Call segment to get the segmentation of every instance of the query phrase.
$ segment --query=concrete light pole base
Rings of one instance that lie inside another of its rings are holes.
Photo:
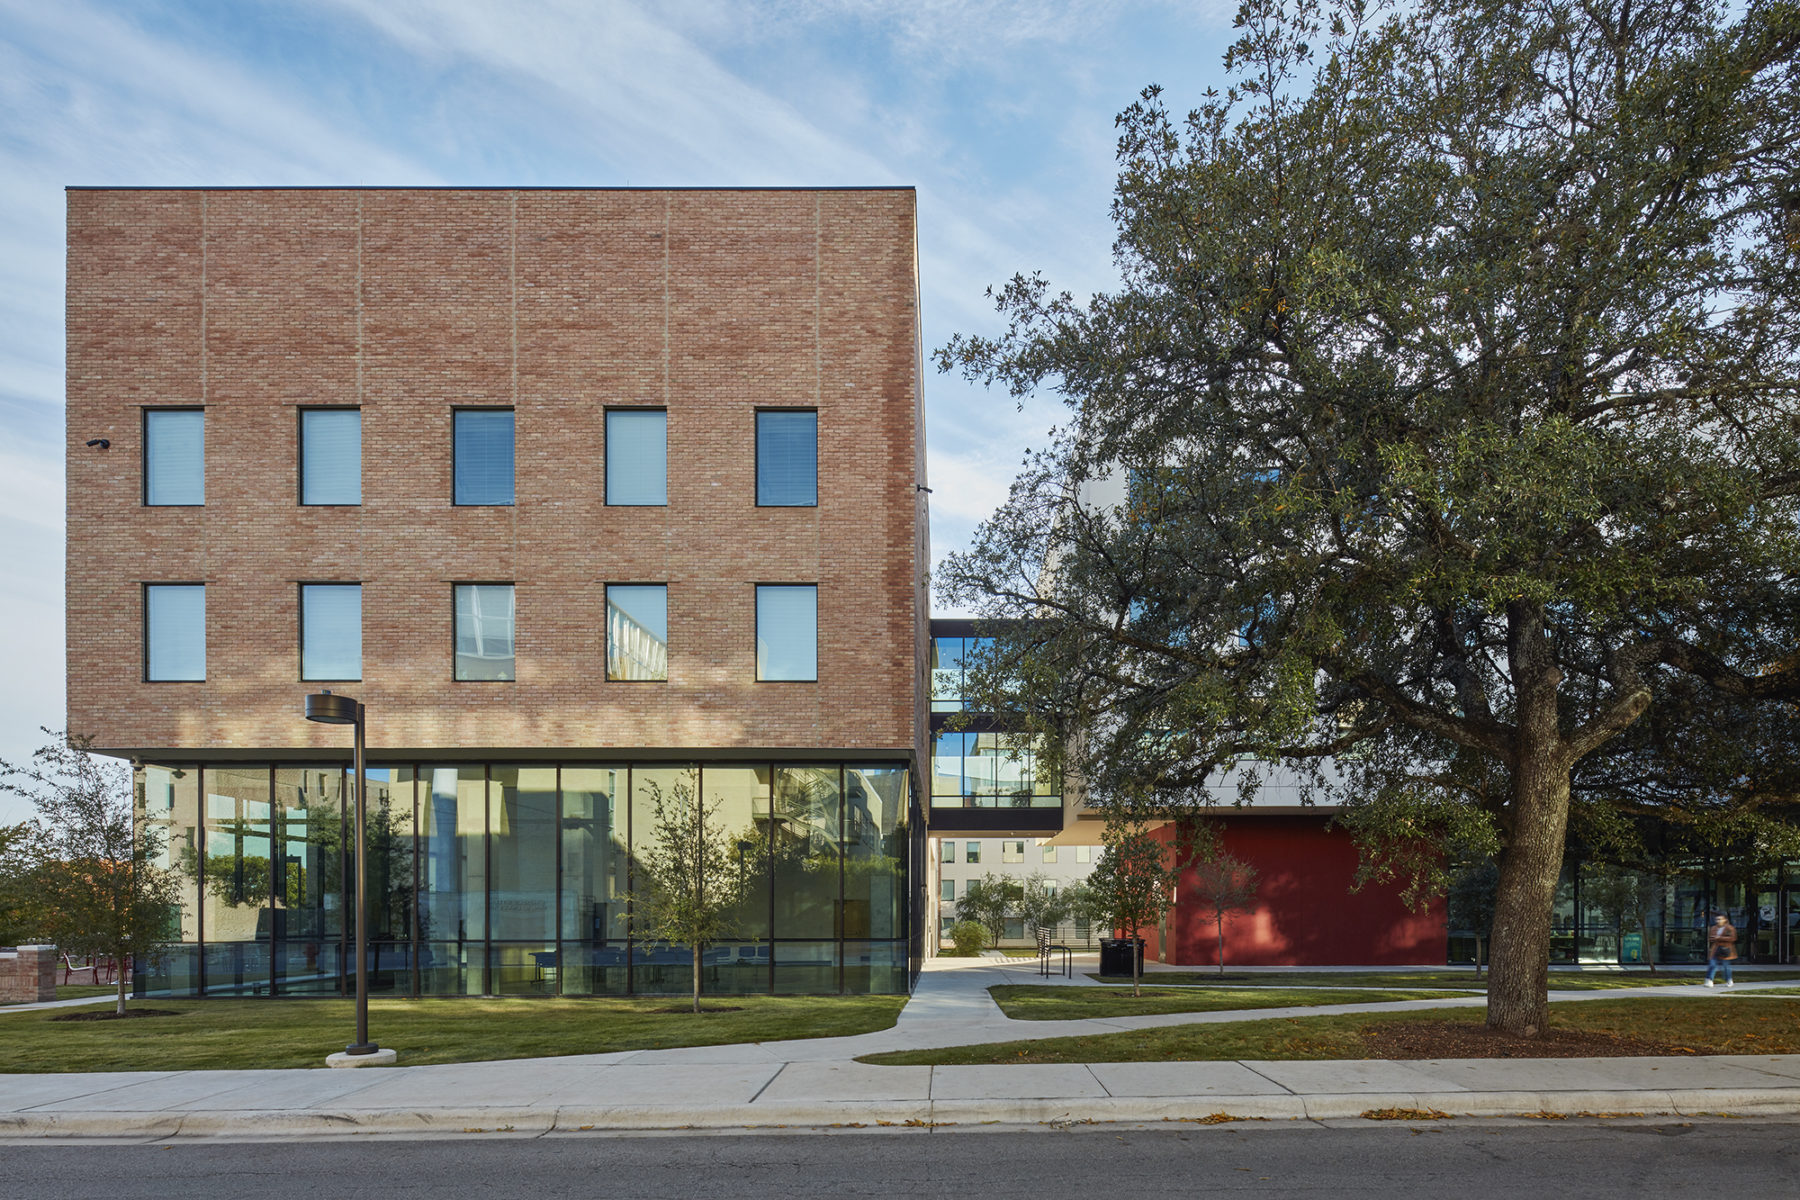
[[[347,1068],[394,1065],[397,1061],[397,1052],[392,1049],[380,1049],[372,1053],[357,1055],[352,1055],[345,1052],[339,1052],[329,1055],[326,1061],[328,1066],[334,1068]]]

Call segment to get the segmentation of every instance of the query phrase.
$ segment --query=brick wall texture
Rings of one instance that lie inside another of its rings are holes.
[[[121,754],[344,750],[346,731],[303,721],[298,636],[300,582],[363,584],[363,681],[339,687],[368,704],[371,754],[417,749],[647,748],[902,749],[921,746],[925,560],[914,199],[912,190],[71,190],[68,194],[68,727]],[[298,409],[353,404],[363,409],[363,504],[303,508],[297,501]],[[671,674],[666,684],[604,681],[604,584],[667,583]],[[144,682],[142,586],[152,581],[207,584],[207,678],[203,683]],[[819,506],[755,507],[754,411],[779,405],[818,409]],[[486,404],[516,409],[516,505],[452,506],[452,410]],[[754,682],[755,583],[818,584],[818,683]],[[668,506],[608,507],[604,501],[604,411],[631,405],[667,409]],[[517,682],[452,682],[454,583],[515,582]],[[143,506],[143,409],[199,405],[205,407],[205,506]]]
[[[21,946],[12,951],[0,951],[0,1004],[33,1003],[55,1000],[56,996],[55,974],[58,958],[56,946]]]

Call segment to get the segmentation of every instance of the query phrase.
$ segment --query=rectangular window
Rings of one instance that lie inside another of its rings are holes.
[[[956,845],[953,841],[947,840],[941,841],[941,861],[945,863],[956,863]]]
[[[1092,847],[1085,845],[1078,845],[1074,847],[1075,857],[1076,864],[1086,864],[1091,862],[1091,857]]]
[[[667,413],[658,409],[615,409],[606,412],[605,472],[606,504],[613,506],[662,506],[667,504]]]
[[[968,841],[966,845],[965,862],[969,864],[978,864],[980,861],[980,843],[977,841]]]
[[[204,504],[204,412],[199,409],[145,409],[144,417],[144,504],[151,506],[195,506]]]
[[[1002,842],[1002,863],[1024,863],[1024,842],[1020,840],[1007,840]]]
[[[956,881],[952,879],[941,879],[940,900],[944,902],[954,902],[956,898]]]
[[[1043,856],[1042,861],[1047,864],[1054,863],[1057,861],[1057,849],[1054,845],[1044,844],[1042,847]]]
[[[759,585],[756,589],[756,677],[758,681],[808,681],[817,680],[817,585]]]
[[[512,505],[514,501],[514,412],[510,409],[458,409],[454,414],[454,504],[459,505]]]
[[[455,586],[455,679],[461,681],[507,681],[515,679],[514,636],[514,585],[508,584],[460,584]]]
[[[300,504],[305,505],[361,505],[361,411],[353,408],[300,409]]]
[[[756,415],[756,448],[757,502],[758,506],[817,506],[817,412],[810,410],[759,411]]]
[[[205,588],[203,584],[149,584],[144,587],[145,647],[145,678],[150,681],[203,681],[206,676]]]
[[[300,589],[301,605],[301,680],[360,680],[362,676],[361,584],[302,584]]]
[[[606,641],[608,681],[666,681],[668,677],[667,644],[667,585],[607,585],[606,590],[607,614]]]

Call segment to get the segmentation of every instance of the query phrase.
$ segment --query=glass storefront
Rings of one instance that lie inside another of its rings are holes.
[[[906,992],[910,976],[909,862],[922,852],[907,767],[900,762],[378,765],[367,769],[370,991],[402,995],[601,995],[686,993],[692,988],[692,951],[652,940],[632,900],[645,885],[639,863],[656,852],[658,803],[698,796],[724,832],[725,855],[741,895],[731,916],[732,936],[703,948],[703,990],[712,993]],[[354,877],[348,772],[324,766],[235,764],[139,767],[137,775],[140,822],[158,833],[162,861],[181,875],[185,887],[166,950],[137,974],[140,995],[341,995],[354,987]]]
[[[1559,881],[1552,916],[1551,959],[1552,963],[1663,964],[1695,964],[1705,962],[1706,931],[1713,913],[1724,913],[1737,930],[1741,961],[1767,963],[1800,963],[1800,863],[1780,864],[1747,881],[1733,863],[1692,862],[1678,865],[1660,878],[1629,876],[1650,898],[1646,921],[1616,922],[1600,899],[1607,873],[1597,865],[1577,861],[1572,853]],[[1473,962],[1475,940],[1469,929],[1449,929],[1449,962]]]

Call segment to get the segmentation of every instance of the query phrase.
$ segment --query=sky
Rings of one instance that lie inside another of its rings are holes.
[[[1114,286],[1108,204],[1114,178],[1114,116],[1154,82],[1176,112],[1199,105],[1208,86],[1222,86],[1233,0],[662,0],[191,0],[181,3],[0,0],[0,563],[0,617],[11,634],[0,643],[0,758],[21,763],[63,719],[64,188],[71,185],[195,186],[214,185],[818,186],[907,184],[918,188],[923,332],[928,353],[958,332],[993,332],[1000,324],[984,289],[1033,270],[1080,297]],[[1062,411],[1053,394],[1018,402],[946,375],[925,379],[933,561],[958,548],[1002,498],[1027,448],[1041,442]],[[0,821],[26,816],[22,802],[0,796]]]

